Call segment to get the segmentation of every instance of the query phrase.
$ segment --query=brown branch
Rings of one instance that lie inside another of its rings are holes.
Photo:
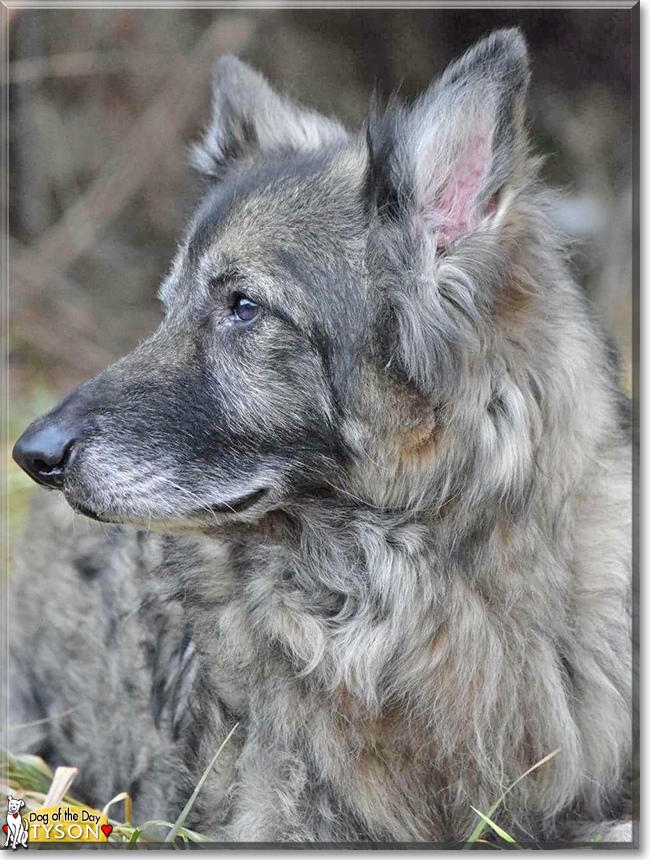
[[[9,291],[12,298],[9,329],[11,338],[34,344],[60,362],[80,369],[87,373],[97,371],[114,360],[116,356],[92,340],[93,333],[99,334],[90,314],[79,304],[79,296],[83,295],[82,287],[67,277],[48,270],[39,256],[16,240],[11,238],[9,260]],[[47,295],[47,318],[30,306],[30,302],[42,292],[43,284],[57,283],[58,291],[68,297],[64,299],[52,292]],[[75,345],[74,352],[69,348],[72,341]]]
[[[178,53],[150,53],[134,50],[118,50],[92,51],[55,53],[49,56],[19,59],[10,63],[8,79],[11,84],[27,84],[39,82],[46,78],[61,78],[122,71],[126,68],[133,74],[159,74],[172,63],[176,70],[185,69],[189,64],[187,57]]]

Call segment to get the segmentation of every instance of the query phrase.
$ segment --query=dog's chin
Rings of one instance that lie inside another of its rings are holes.
[[[80,503],[72,501],[70,498],[66,497],[68,503],[74,512],[99,522],[109,522],[110,520],[104,516],[100,516],[90,508]]]
[[[222,521],[226,521],[233,517],[240,517],[245,512],[251,511],[267,494],[267,488],[261,488],[245,495],[233,498],[232,501],[216,503],[192,510],[179,519],[164,517],[157,517],[154,509],[145,516],[135,513],[131,514],[125,511],[116,512],[109,510],[98,511],[65,493],[66,499],[73,511],[97,522],[113,524],[130,524],[160,531],[185,531],[192,530],[203,531],[206,525],[214,525]]]

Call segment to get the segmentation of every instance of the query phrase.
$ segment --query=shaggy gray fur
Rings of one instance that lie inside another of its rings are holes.
[[[410,108],[393,104],[358,136],[275,95],[264,80],[234,57],[219,61],[214,82],[214,123],[194,155],[207,189],[161,291],[167,318],[152,339],[75,392],[40,422],[81,419],[83,431],[66,466],[64,494],[71,506],[113,526],[73,518],[61,494],[42,502],[11,585],[12,723],[48,720],[11,735],[13,748],[40,750],[52,761],[78,765],[86,800],[100,804],[122,789],[134,793],[137,818],[173,818],[233,724],[240,724],[199,797],[191,825],[221,841],[461,842],[477,818],[523,772],[559,747],[557,756],[517,784],[498,813],[501,824],[521,839],[629,838],[630,828],[604,822],[623,815],[623,784],[631,753],[631,451],[616,371],[585,301],[569,275],[525,135],[526,47],[518,31],[508,30],[481,41]],[[241,295],[257,303],[257,317],[243,323],[235,312]]]

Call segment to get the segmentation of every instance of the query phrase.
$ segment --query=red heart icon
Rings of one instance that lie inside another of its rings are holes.
[[[6,835],[8,832],[8,828],[6,824],[2,826],[2,828]]]
[[[102,825],[101,828],[106,837],[110,834],[113,828],[112,825]]]
[[[13,816],[15,818],[19,817],[18,816],[18,813],[14,813]]]

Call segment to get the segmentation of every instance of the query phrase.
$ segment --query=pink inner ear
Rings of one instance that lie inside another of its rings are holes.
[[[490,154],[490,143],[488,137],[484,135],[473,139],[470,145],[458,159],[452,169],[450,178],[439,194],[427,219],[433,222],[433,226],[437,229],[438,246],[443,249],[452,242],[469,233],[479,224],[481,214],[473,202],[485,178]]]

